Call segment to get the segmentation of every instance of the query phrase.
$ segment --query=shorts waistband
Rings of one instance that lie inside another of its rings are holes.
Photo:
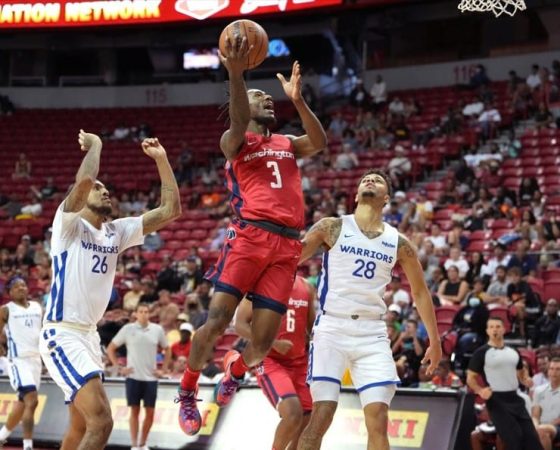
[[[298,240],[300,239],[300,232],[298,229],[276,224],[275,223],[263,220],[258,220],[240,219],[239,218],[240,222],[245,222],[250,224],[256,227],[272,233],[280,235],[291,239]]]
[[[328,311],[326,310],[322,310],[322,314],[328,316],[347,319],[356,320],[384,320],[386,315],[383,313],[375,313],[353,314],[346,314]]]
[[[94,325],[87,325],[69,322],[62,321],[60,322],[45,322],[43,326],[45,327],[49,327],[67,329],[75,330],[85,332],[93,332],[97,331],[97,327]]]

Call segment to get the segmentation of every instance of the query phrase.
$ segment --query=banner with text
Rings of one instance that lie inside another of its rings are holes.
[[[178,425],[178,406],[174,401],[177,390],[176,383],[160,383],[153,425],[147,445],[162,449],[260,450],[272,447],[274,432],[280,418],[257,387],[242,388],[231,404],[221,411],[213,401],[213,386],[201,386],[198,395],[201,400],[199,406],[203,420],[203,426],[198,436],[190,437],[182,433]],[[455,436],[454,432],[460,420],[459,408],[462,394],[454,391],[438,392],[399,389],[393,401],[389,415],[388,433],[392,450],[422,449],[427,450],[444,450],[453,449]],[[343,390],[334,421],[325,437],[321,448],[325,450],[362,450],[367,444],[367,432],[359,398],[354,391]],[[61,391],[53,382],[45,380],[41,387],[37,412],[34,439],[38,442],[53,444],[60,442],[67,426],[68,416]],[[110,400],[114,424],[109,444],[113,446],[130,446],[128,415],[129,411],[126,404],[124,383],[119,380],[104,383]],[[0,378],[0,423],[4,423],[16,398],[7,380]],[[21,438],[21,428],[17,427],[11,438]]]
[[[4,1],[0,2],[0,28],[55,27],[64,27],[164,23],[224,17],[249,18],[254,15],[298,11],[342,4],[343,0],[104,0],[82,1],[60,0],[58,1]]]

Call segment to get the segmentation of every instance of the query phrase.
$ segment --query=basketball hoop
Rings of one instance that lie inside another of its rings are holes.
[[[485,12],[492,11],[497,18],[504,13],[512,17],[518,10],[525,10],[526,6],[524,0],[461,0],[458,9],[462,12],[468,11],[473,12]]]

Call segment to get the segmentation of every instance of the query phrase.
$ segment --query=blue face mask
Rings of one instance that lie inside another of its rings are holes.
[[[470,297],[468,301],[468,305],[473,308],[474,308],[480,305],[481,304],[481,300],[479,298],[475,297]]]

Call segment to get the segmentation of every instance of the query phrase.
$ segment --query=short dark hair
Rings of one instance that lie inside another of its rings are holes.
[[[389,197],[391,197],[393,193],[392,185],[391,180],[387,173],[384,170],[377,168],[373,169],[370,169],[365,172],[361,177],[358,182],[358,186],[359,186],[364,178],[369,175],[377,175],[381,176],[384,180],[387,186],[387,190]]]
[[[499,265],[496,267],[496,271],[501,270],[505,271],[507,274],[507,267],[503,265]]]
[[[135,311],[138,311],[140,307],[145,307],[149,309],[150,309],[150,303],[146,302],[139,302],[136,306]]]
[[[504,321],[501,317],[497,316],[490,316],[488,320],[488,322],[491,321],[498,321],[502,323],[502,325],[504,325]]]
[[[553,363],[553,362],[556,363],[560,363],[560,357],[556,356],[549,360],[551,361],[548,362]]]

